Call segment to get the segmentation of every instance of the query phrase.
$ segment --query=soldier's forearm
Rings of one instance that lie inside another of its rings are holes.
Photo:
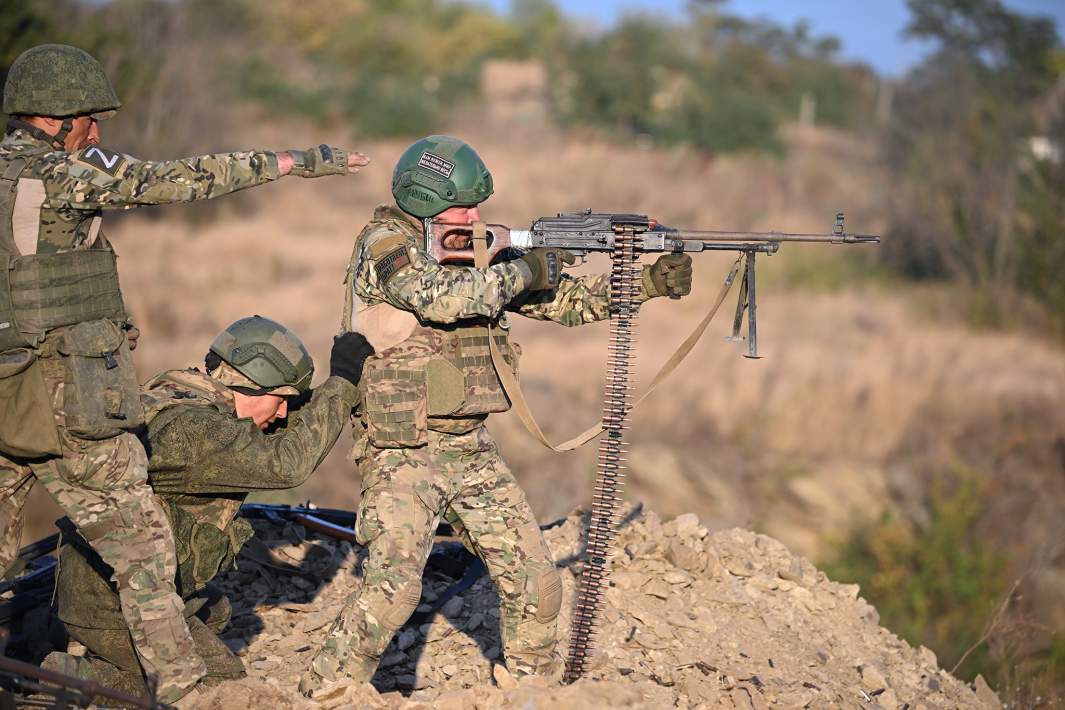
[[[550,320],[570,327],[609,318],[609,277],[604,274],[594,274],[574,278],[570,277],[563,278],[556,289],[550,292],[532,293],[514,309],[524,316],[540,320]]]
[[[493,318],[499,316],[507,305],[526,289],[530,275],[527,269],[513,262],[495,265],[484,270],[467,267],[442,266],[425,260],[425,263],[415,265],[398,274],[385,285],[385,291],[389,301],[397,307],[413,312],[424,321],[439,323],[449,323],[468,318],[484,317]]]
[[[121,207],[130,204],[164,204],[209,199],[266,183],[280,177],[277,154],[266,151],[248,151],[234,153],[209,155],[168,161],[139,162],[134,164],[116,185],[116,191],[126,202],[118,201],[112,206]]]

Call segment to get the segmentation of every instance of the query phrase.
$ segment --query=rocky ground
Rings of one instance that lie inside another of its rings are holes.
[[[359,547],[307,533],[301,525],[278,526],[256,520],[260,541],[243,554],[238,568],[222,580],[236,608],[225,640],[244,660],[249,677],[195,694],[180,704],[183,710],[220,710],[253,708],[455,708],[539,707],[826,708],[998,708],[999,700],[980,678],[970,687],[939,667],[935,655],[925,648],[914,649],[878,624],[877,611],[860,597],[858,586],[837,584],[772,538],[738,529],[709,533],[692,514],[664,523],[653,513],[634,506],[623,519],[596,657],[586,678],[564,688],[538,679],[513,680],[503,669],[498,628],[498,602],[490,582],[483,576],[457,595],[447,597],[462,572],[456,543],[441,542],[439,559],[427,574],[420,614],[400,632],[387,651],[372,684],[350,687],[315,704],[300,697],[294,687],[346,596],[358,585]],[[564,637],[581,559],[582,516],[575,513],[544,532],[562,571],[566,595],[561,626]]]

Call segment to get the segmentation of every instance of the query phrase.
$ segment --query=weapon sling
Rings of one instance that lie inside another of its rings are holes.
[[[503,358],[492,336],[492,327],[490,323],[487,327],[492,360],[507,395],[510,399],[514,410],[529,433],[544,446],[556,452],[567,452],[582,446],[603,433],[603,423],[599,422],[578,435],[557,445],[553,445],[544,435],[523,395],[519,382]],[[656,373],[647,389],[628,410],[630,412],[642,403],[683,361],[701,338],[718,311],[729,291],[739,270],[741,258],[737,258],[730,269],[726,278],[710,309],[702,320]],[[472,240],[476,267],[480,269],[488,268],[489,262],[486,223],[477,221],[473,226]]]

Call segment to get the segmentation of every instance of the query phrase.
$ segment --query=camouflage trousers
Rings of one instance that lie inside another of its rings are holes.
[[[0,454],[0,566],[6,572],[16,559],[21,539],[24,504],[35,482],[41,483],[91,546],[112,569],[122,611],[144,672],[158,676],[160,699],[178,699],[206,673],[203,661],[197,654],[182,612],[184,604],[174,589],[177,564],[173,535],[162,507],[147,482],[147,458],[142,444],[131,432],[95,441],[74,436],[60,424],[58,430],[63,456],[29,460],[13,459]],[[52,403],[62,402],[63,375],[57,371],[44,377]],[[61,407],[55,407],[56,417],[61,424],[63,415]]]
[[[557,672],[561,664],[556,652],[558,615],[562,598],[561,580],[526,497],[502,459],[495,443],[483,426],[461,436],[430,431],[428,446],[417,448],[379,449],[369,446],[357,462],[364,482],[356,530],[357,540],[369,548],[361,586],[348,600],[312,661],[311,671],[301,684],[304,691],[313,690],[316,683],[347,678],[368,682],[395,632],[402,627],[420,602],[422,573],[441,517],[454,524],[475,553],[483,560],[501,599],[501,635],[508,668],[516,675]]]

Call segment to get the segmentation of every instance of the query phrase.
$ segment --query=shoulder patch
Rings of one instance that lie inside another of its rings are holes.
[[[89,166],[114,177],[118,175],[127,163],[124,155],[103,147],[94,145],[75,154],[74,157],[75,161]]]
[[[410,257],[406,247],[401,245],[380,257],[374,260],[375,269],[378,277],[381,283],[385,283],[398,271],[411,263]]]

